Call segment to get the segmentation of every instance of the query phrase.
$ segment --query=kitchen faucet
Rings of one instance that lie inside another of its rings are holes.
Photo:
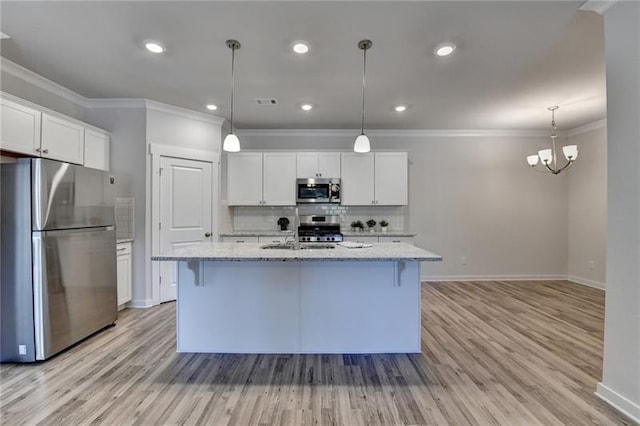
[[[300,250],[299,234],[298,230],[300,223],[298,208],[296,205],[294,212],[294,234],[293,249],[295,250]]]

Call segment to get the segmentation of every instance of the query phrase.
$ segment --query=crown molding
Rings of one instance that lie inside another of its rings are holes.
[[[579,10],[586,11],[593,11],[601,15],[602,15],[619,0],[588,0],[583,3],[579,8]]]
[[[371,137],[379,136],[384,137],[396,136],[409,137],[545,137],[549,135],[549,131],[544,130],[436,130],[420,129],[404,130],[400,129],[396,130],[381,129],[379,130],[369,130],[365,133]],[[292,137],[351,137],[355,138],[359,133],[361,129],[248,129],[237,129],[236,132],[239,136],[269,136]],[[559,136],[566,136],[566,132],[558,131]]]
[[[225,121],[224,118],[195,111],[179,107],[150,100],[145,100],[147,109],[179,116],[190,119],[217,125],[222,126]]]
[[[89,104],[87,98],[63,86],[40,75],[3,57],[0,57],[0,68],[3,72],[18,78],[41,89],[74,103],[85,108],[89,108]]]
[[[602,119],[597,121],[583,125],[567,131],[567,135],[569,138],[592,131],[602,128],[606,128],[607,124],[607,119]]]
[[[123,109],[146,108],[146,100],[141,98],[93,98],[88,100],[88,104],[90,109],[114,108]]]

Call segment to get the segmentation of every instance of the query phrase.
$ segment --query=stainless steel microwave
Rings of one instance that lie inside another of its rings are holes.
[[[308,203],[323,203],[340,204],[340,194],[341,180],[338,178],[306,178],[302,179],[297,179],[296,189],[297,191],[297,203],[301,204]]]

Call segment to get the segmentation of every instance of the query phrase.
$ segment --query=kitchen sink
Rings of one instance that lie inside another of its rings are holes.
[[[272,249],[291,250],[295,249],[293,243],[273,243],[271,244],[266,244],[260,247],[263,249]],[[304,243],[299,245],[301,250],[310,249],[334,249],[336,244],[320,244],[308,243]]]

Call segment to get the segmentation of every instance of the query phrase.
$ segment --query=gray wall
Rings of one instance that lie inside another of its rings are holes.
[[[606,254],[607,194],[607,169],[606,128],[603,123],[599,128],[577,134],[569,138],[569,143],[578,145],[579,155],[571,170],[567,175],[569,182],[568,196],[569,208],[569,237],[568,274],[570,279],[600,288],[605,288]]]
[[[605,32],[607,75],[608,185],[607,276],[607,290],[605,320],[603,378],[596,393],[635,417],[640,423],[640,166],[640,23],[640,2],[617,2],[605,13]]]

